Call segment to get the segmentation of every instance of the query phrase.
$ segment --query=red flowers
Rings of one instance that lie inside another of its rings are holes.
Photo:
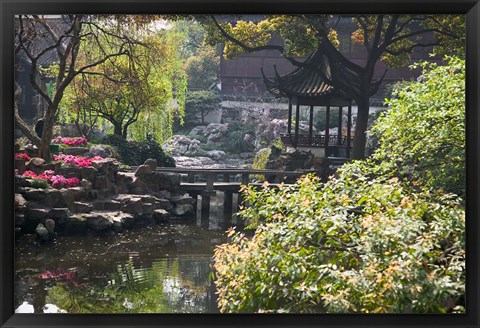
[[[103,159],[102,157],[96,156],[92,158],[88,158],[80,156],[66,155],[65,154],[57,155],[53,154],[53,159],[56,161],[64,161],[64,163],[72,164],[78,167],[87,167],[92,165],[90,164],[94,161]]]
[[[29,161],[31,158],[25,153],[16,153],[15,155],[15,159],[24,159],[25,161]]]
[[[80,181],[79,179],[75,177],[71,178],[65,178],[64,176],[60,175],[55,175],[51,177],[49,181],[51,182],[52,187],[57,188],[67,188],[74,187],[80,185]]]
[[[48,170],[43,173],[38,175],[32,171],[28,170],[21,175],[23,176],[35,179],[41,179],[46,180],[50,183],[52,187],[60,189],[61,188],[67,188],[74,187],[80,185],[80,181],[77,177],[70,178],[66,178],[61,175],[55,175],[55,171]]]
[[[74,138],[64,137],[59,136],[53,139],[52,138],[52,143],[55,144],[64,144],[70,146],[81,146],[86,145],[88,141],[87,139],[82,137],[78,138]]]
[[[61,188],[66,188],[75,187],[80,185],[80,180],[75,177],[71,178],[67,178],[62,175],[55,174],[55,172],[51,170],[48,170],[43,173],[38,175],[34,171],[26,170],[22,175],[22,176],[34,179],[42,179],[48,181],[52,187],[60,189]],[[103,160],[103,157],[96,156],[92,158],[88,158],[80,156],[66,155],[63,154],[59,155],[54,154],[53,157],[55,161],[64,161],[64,163],[70,164],[74,165],[78,167],[86,167],[91,166],[92,162],[99,160]],[[14,173],[18,174],[18,170]]]

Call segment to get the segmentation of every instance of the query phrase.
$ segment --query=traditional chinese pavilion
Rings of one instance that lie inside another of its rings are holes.
[[[311,149],[318,157],[343,157],[350,158],[351,148],[353,143],[352,132],[352,100],[331,84],[331,73],[328,61],[321,51],[317,50],[313,53],[296,69],[286,75],[279,75],[275,67],[275,77],[271,79],[267,78],[262,71],[264,82],[269,92],[278,98],[283,97],[288,98],[289,102],[288,109],[288,122],[287,133],[281,136],[284,145],[298,149]],[[314,121],[314,111],[321,107],[325,107],[325,132],[321,134],[313,133]],[[309,106],[309,128],[308,133],[300,133],[299,125],[300,121],[300,106]],[[332,108],[339,109],[337,134],[329,134]],[[343,109],[347,109],[347,127],[342,126]],[[293,117],[293,107],[295,107],[295,113]]]

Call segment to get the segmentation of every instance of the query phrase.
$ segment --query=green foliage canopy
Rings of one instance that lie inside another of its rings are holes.
[[[65,110],[65,120],[85,123],[86,118],[94,118],[93,123],[108,121],[113,127],[113,132],[126,138],[131,137],[136,140],[145,140],[147,132],[160,142],[171,135],[174,116],[183,117],[186,85],[186,76],[177,49],[182,36],[177,32],[171,32],[167,30],[154,30],[147,33],[128,25],[121,30],[128,38],[135,39],[136,43],[125,50],[124,55],[113,58],[83,73],[73,81],[66,91],[62,106]],[[107,35],[105,42],[97,46],[86,43],[82,44],[82,55],[79,60],[89,62],[90,58],[105,51],[111,45]],[[116,29],[120,27],[116,25],[104,28]]]
[[[440,66],[434,63],[423,62],[412,66],[412,68],[422,67],[423,73],[417,82],[402,82],[402,88],[395,91],[393,99],[387,100],[388,110],[382,113],[371,130],[372,135],[379,137],[379,146],[372,157],[378,164],[396,167],[400,175],[407,175],[411,179],[420,180],[427,186],[458,194],[463,197],[465,193],[465,72],[464,61],[457,58],[447,58],[446,65]]]
[[[205,124],[205,118],[210,111],[220,109],[221,105],[221,98],[219,93],[214,91],[206,90],[198,90],[196,91],[189,91],[186,96],[185,109],[185,124],[190,125],[201,123],[201,124]]]
[[[464,161],[463,142],[464,129],[463,120],[465,107],[462,93],[463,61],[451,58],[448,66],[421,64],[425,70],[420,81],[411,83],[389,102],[392,109],[381,118],[375,130],[382,135],[381,145],[371,159],[346,164],[325,184],[312,175],[305,176],[295,185],[281,187],[277,190],[265,186],[260,191],[247,186],[243,193],[247,205],[241,212],[241,216],[256,230],[252,239],[233,230],[229,231],[230,242],[215,248],[216,283],[219,294],[219,307],[222,312],[292,312],[311,313],[336,312],[385,313],[438,313],[464,311],[465,275],[465,211],[462,197],[446,191],[447,184],[464,185],[463,166],[452,161]],[[422,162],[444,160],[451,163],[435,174],[428,172],[433,167],[419,167],[414,160],[422,153]],[[412,133],[414,127],[435,131],[430,142],[426,132]],[[451,141],[459,144],[450,154],[442,148]],[[408,144],[401,147],[395,141],[402,138]],[[403,173],[406,168],[412,169],[410,174]],[[456,306],[447,305],[452,301]]]
[[[188,78],[188,87],[191,89],[201,89],[206,90],[214,83],[217,81],[218,69],[219,69],[220,59],[214,47],[206,45],[202,45],[198,50],[196,54],[187,59],[185,65]]]

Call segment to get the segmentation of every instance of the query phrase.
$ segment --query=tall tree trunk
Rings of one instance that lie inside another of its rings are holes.
[[[125,124],[122,131],[122,135],[124,139],[127,139],[127,136],[128,128],[130,124]]]
[[[58,108],[54,105],[49,106],[45,114],[41,141],[39,149],[39,156],[49,162],[51,159],[50,145],[52,137],[53,132],[53,128],[55,121],[55,114]]]
[[[16,128],[20,129],[24,134],[32,143],[38,147],[40,147],[41,140],[35,134],[30,128],[26,122],[20,117],[19,110],[19,100],[22,92],[20,87],[16,81],[15,83],[14,106],[14,114],[15,124]]]
[[[121,125],[117,124],[114,124],[114,134],[116,135],[123,136],[122,129]]]
[[[369,97],[368,93],[364,93],[357,99],[355,99],[358,107],[357,115],[355,132],[355,136],[353,144],[352,155],[352,159],[365,159],[366,141],[366,133],[369,114]]]

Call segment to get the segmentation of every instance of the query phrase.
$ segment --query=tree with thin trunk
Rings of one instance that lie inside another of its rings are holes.
[[[150,30],[147,34],[132,27],[124,32],[142,43],[129,47],[130,56],[114,58],[93,68],[88,72],[81,73],[79,77],[74,80],[66,90],[64,100],[60,105],[65,108],[65,114],[70,121],[75,120],[78,114],[85,111],[89,113],[88,117],[95,117],[100,121],[107,121],[112,127],[113,133],[124,138],[133,137],[137,140],[145,140],[147,133],[154,136],[156,140],[160,141],[169,136],[169,128],[170,116],[183,116],[183,106],[187,81],[183,63],[178,54],[178,47],[179,41],[176,33],[163,30]],[[102,50],[99,46],[85,44],[85,55],[79,57],[79,63],[87,63],[91,61],[90,57]],[[174,108],[171,104],[174,98],[178,107]],[[109,45],[100,45],[105,49]],[[146,128],[138,126],[143,124]]]
[[[87,73],[96,66],[118,57],[129,57],[129,49],[136,41],[127,37],[121,33],[116,33],[104,28],[109,24],[115,24],[115,18],[101,18],[97,16],[81,15],[64,15],[56,17],[47,17],[36,15],[20,15],[15,18],[15,55],[24,56],[30,64],[29,78],[36,93],[47,103],[44,115],[44,127],[41,139],[33,132],[31,127],[20,117],[18,109],[18,101],[15,105],[15,124],[33,144],[38,147],[40,157],[49,160],[51,155],[49,146],[52,138],[53,128],[65,90],[75,77],[81,74]],[[79,64],[78,59],[80,55],[80,46],[83,42],[93,44],[103,44],[108,43],[109,47],[102,50],[88,62]],[[40,83],[42,76],[48,76],[53,80],[54,88],[49,92]],[[46,66],[53,61],[56,65],[49,70]],[[16,84],[16,94],[20,94],[19,84]]]
[[[263,50],[276,50],[294,65],[302,67],[303,63],[297,56],[304,56],[317,50],[322,51],[330,63],[331,76],[326,78],[329,83],[349,97],[353,99],[358,107],[355,136],[352,153],[352,159],[361,159],[365,157],[367,124],[370,106],[370,99],[378,90],[385,75],[376,80],[374,74],[377,63],[381,61],[392,67],[401,67],[408,64],[413,51],[418,48],[437,49],[440,53],[459,54],[464,53],[465,27],[464,16],[446,15],[366,15],[346,16],[312,15],[291,15],[265,16],[254,21],[232,16],[229,20],[210,15],[198,18],[207,29],[207,41],[212,44],[224,42],[224,56],[231,58],[241,52],[253,52]],[[352,19],[358,28],[351,33],[352,41],[363,46],[366,52],[366,60],[360,64],[347,58],[338,48],[337,29],[342,19]],[[273,34],[278,34],[285,40],[283,45],[270,44]]]

